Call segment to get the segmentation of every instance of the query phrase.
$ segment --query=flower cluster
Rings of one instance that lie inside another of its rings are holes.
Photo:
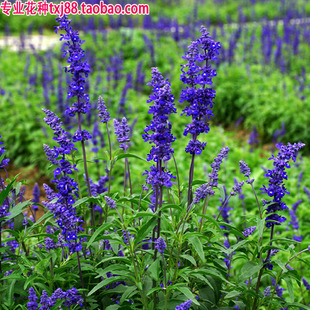
[[[310,285],[306,279],[304,278],[302,278],[303,283],[305,287],[309,292],[310,290]]]
[[[166,244],[164,239],[161,237],[157,239],[156,242],[156,246],[155,246],[159,253],[163,254],[166,248]]]
[[[152,185],[153,189],[154,188],[157,186],[161,186],[172,187],[172,184],[171,179],[175,179],[175,178],[170,171],[167,171],[167,173],[163,167],[162,166],[161,170],[157,169],[154,165],[152,166],[151,166],[149,171],[147,170],[144,171],[146,172],[142,174],[145,175],[146,175],[146,183]]]
[[[297,211],[298,206],[304,201],[300,199],[295,203],[292,205],[292,209],[289,210],[289,214],[291,218],[291,220],[288,225],[292,225],[292,228],[297,231],[299,230],[299,223],[298,218],[296,213]],[[294,234],[293,237],[294,240],[300,242],[302,241],[302,237],[304,236],[299,236]]]
[[[83,308],[82,300],[81,296],[78,294],[78,290],[77,289],[73,287],[74,288],[70,289],[65,292],[63,290],[59,288],[54,291],[51,297],[50,298],[45,290],[43,290],[40,300],[40,304],[42,306],[38,309],[41,310],[48,310],[56,305],[57,301],[60,300],[64,300],[63,304],[61,304],[69,309],[70,309],[70,307],[74,305],[78,305]],[[38,304],[37,302],[38,298],[34,289],[31,287],[29,290],[29,300],[31,301],[27,303],[28,310],[37,310],[38,308]]]
[[[29,290],[29,298],[28,296],[29,302],[27,304],[28,310],[37,310],[38,305],[37,301],[38,297],[37,298],[35,290],[31,287]]]
[[[273,164],[274,168],[272,170],[268,170],[264,176],[269,178],[269,185],[267,188],[264,184],[261,189],[263,191],[260,193],[267,193],[269,197],[272,197],[273,199],[269,201],[264,201],[264,205],[268,205],[266,209],[268,215],[266,219],[266,227],[270,227],[273,225],[279,225],[287,219],[281,216],[276,213],[277,211],[287,209],[286,204],[281,200],[285,195],[290,193],[286,189],[284,184],[284,180],[287,180],[287,173],[285,172],[285,168],[290,168],[289,161],[291,158],[295,163],[298,151],[306,144],[301,143],[297,143],[293,144],[288,143],[287,145],[279,144],[275,146],[280,150],[276,158],[273,154],[270,160],[273,160]]]
[[[1,145],[3,145],[3,143],[1,140],[0,143],[1,148],[0,146],[0,169],[4,169],[5,167],[6,166],[7,166],[10,160],[11,159],[8,159],[2,158],[2,161],[1,158],[2,157],[5,152],[5,147],[1,146]],[[1,134],[0,137],[1,138],[2,138]]]
[[[244,184],[243,180],[242,182],[239,182],[235,183],[235,184],[232,190],[234,190],[230,193],[231,195],[232,196],[236,196],[237,194],[241,194],[242,188],[242,187]]]
[[[127,142],[130,142],[130,132],[131,132],[127,122],[127,120],[124,116],[120,122],[116,119],[113,120],[114,123],[115,133],[117,140],[120,144],[119,148],[125,151],[129,148],[128,147]]]
[[[256,229],[256,226],[253,226],[246,228],[242,233],[245,237],[247,237],[253,234]]]
[[[104,123],[108,123],[111,119],[110,115],[104,102],[103,98],[100,96],[99,95],[98,102],[98,108],[99,114],[100,122]]]
[[[185,127],[184,134],[186,137],[188,133],[192,134],[192,139],[187,146],[185,150],[191,154],[195,154],[200,155],[206,144],[197,140],[198,135],[209,132],[209,121],[213,115],[212,109],[213,107],[213,99],[216,97],[215,92],[211,87],[207,87],[207,85],[212,85],[212,78],[217,75],[216,70],[212,68],[209,62],[217,59],[217,56],[221,47],[220,43],[214,41],[207,31],[205,27],[201,26],[201,37],[191,43],[186,54],[183,58],[187,61],[187,64],[181,66],[181,80],[186,86],[186,88],[182,90],[181,95],[180,102],[188,101],[190,105],[184,109],[182,114],[192,118],[192,122]]]
[[[67,63],[71,64],[67,67],[65,67],[65,72],[68,72],[72,74],[72,80],[69,86],[69,90],[67,96],[68,99],[72,97],[76,97],[78,101],[74,103],[72,107],[68,107],[67,112],[68,115],[73,116],[77,113],[87,113],[90,109],[89,99],[89,95],[85,93],[85,87],[86,79],[90,71],[90,67],[87,62],[88,61],[83,60],[85,57],[85,53],[81,46],[84,42],[79,37],[78,31],[73,30],[70,25],[71,21],[65,14],[62,18],[56,18],[56,21],[61,24],[55,27],[56,34],[60,30],[64,30],[67,32],[61,35],[60,41],[64,40],[68,41],[64,45],[64,50],[63,57],[66,57],[68,55]]]
[[[250,169],[247,164],[243,161],[241,160],[239,163],[240,172],[246,177],[249,179],[245,181],[249,184],[252,184],[254,181],[254,179],[251,180],[250,177],[251,173]]]
[[[158,68],[152,68],[152,81],[146,84],[153,87],[153,93],[147,103],[153,102],[154,104],[150,106],[148,113],[153,115],[153,119],[143,132],[145,132],[142,136],[145,141],[154,144],[147,159],[148,161],[152,160],[156,162],[161,160],[166,161],[170,159],[173,152],[170,144],[175,141],[176,138],[171,134],[171,123],[169,120],[169,114],[176,113],[176,109],[174,106],[174,97],[171,93],[171,85],[168,81],[164,79]]]
[[[197,204],[198,203],[209,195],[214,195],[215,193],[216,192],[212,190],[213,187],[217,187],[218,183],[218,173],[223,159],[227,157],[229,151],[229,147],[223,147],[220,152],[214,160],[214,161],[211,165],[212,171],[210,175],[208,175],[209,177],[209,182],[201,185],[196,191],[194,195],[193,203]]]
[[[106,203],[111,209],[116,208],[116,204],[114,200],[111,198],[107,196],[104,196],[105,201]]]
[[[70,153],[74,148],[70,134],[62,129],[62,123],[58,117],[51,111],[43,109],[47,116],[44,120],[54,131],[54,140],[58,142],[59,147],[54,147],[53,151],[48,146],[44,146],[47,156],[51,163],[58,166],[54,171],[54,180],[50,182],[55,183],[58,192],[56,194],[48,185],[43,185],[49,202],[44,202],[44,205],[54,214],[54,218],[57,219],[57,223],[62,230],[62,233],[68,242],[70,252],[74,252],[79,250],[83,247],[77,242],[77,233],[82,230],[82,220],[76,215],[76,211],[73,205],[78,196],[78,184],[70,176],[76,168],[76,167],[66,160],[66,155]]]
[[[188,300],[180,305],[176,306],[175,310],[189,310],[191,306],[192,302],[192,300]]]

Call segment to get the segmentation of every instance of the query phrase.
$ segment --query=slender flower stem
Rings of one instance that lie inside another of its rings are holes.
[[[205,197],[203,208],[203,213],[202,213],[205,217],[207,210],[207,209],[209,202],[210,196],[208,195],[206,199]],[[203,216],[201,219],[200,227],[199,228],[199,232],[202,232],[204,225],[204,224],[206,220]]]
[[[53,261],[51,256],[50,261],[50,266],[51,278],[53,281],[54,276],[53,267]],[[53,282],[51,282],[51,286],[50,284],[51,287],[51,290],[53,290]]]
[[[143,188],[142,189],[139,199],[138,212],[142,211],[141,210],[141,204],[143,192],[144,191]],[[139,216],[139,226],[141,226],[141,221]]]
[[[178,169],[177,163],[173,153],[171,155],[173,159],[175,165],[177,180],[178,191],[179,203],[181,202],[181,195],[180,180]]]
[[[74,169],[75,179],[77,184],[78,184],[79,197],[81,200],[82,196],[82,195],[80,187],[80,183],[78,177],[77,171]],[[71,154],[73,165],[75,165],[75,159],[73,153],[73,151]]]
[[[83,140],[81,140],[83,155],[84,169],[88,191],[88,196],[91,197],[91,191],[89,178],[87,166],[87,162],[85,146],[85,141]],[[95,218],[93,205],[94,204],[90,203],[91,213],[91,224],[94,225],[95,225]],[[78,127],[80,131],[82,130],[81,127],[81,114],[82,113],[78,112]],[[77,101],[79,105],[79,98],[77,98]]]
[[[165,310],[167,310],[167,304],[168,298],[166,288],[167,290],[167,277],[166,264],[163,252],[162,255],[163,266],[164,274],[164,279],[165,295]]]
[[[111,142],[110,133],[107,122],[106,123],[106,128],[108,137],[109,145],[109,150],[110,160],[112,160],[112,147]]]
[[[262,213],[258,199],[257,195],[255,191],[253,183],[251,183],[251,186],[256,199],[257,204],[259,209],[260,219],[262,219]],[[250,177],[248,177],[249,179],[250,181]]]
[[[157,211],[158,197],[159,196],[158,193],[158,186],[156,186],[155,191],[155,200],[156,198],[154,209],[155,213]],[[156,226],[155,226],[152,233],[152,250],[156,249],[155,248],[155,238],[156,230]],[[155,250],[154,261],[156,258],[156,253],[157,253]]]
[[[192,184],[194,172],[194,165],[195,157],[195,153],[193,153],[192,156],[190,168],[189,175],[188,192],[188,205],[190,205],[192,201]],[[194,141],[196,140],[195,138]]]
[[[242,204],[243,212],[244,224],[244,228],[245,230],[247,225],[246,222],[246,211],[245,206],[244,199],[242,199]]]
[[[227,204],[231,196],[231,193],[225,200],[220,210],[220,211],[217,216],[215,220],[218,221],[219,218],[221,214],[223,209]]]
[[[271,249],[269,249],[267,253],[267,256],[265,260],[264,261],[263,266],[260,270],[257,281],[256,288],[256,294],[260,293],[259,292],[260,283],[262,275],[263,275],[264,267],[267,261],[269,260],[271,252]],[[274,225],[273,223],[271,227],[270,240],[270,246],[272,246],[272,242],[274,233]],[[257,297],[255,297],[252,310],[256,310],[257,308],[257,304],[258,300]]]
[[[126,176],[128,172],[128,177],[129,185],[130,195],[132,196],[133,193],[132,188],[131,176],[130,172],[130,168],[128,158],[125,158],[125,176],[124,185],[126,182]],[[134,208],[132,200],[131,203],[132,213],[134,213]],[[126,155],[126,148],[125,146],[125,151],[124,151]],[[125,145],[126,147],[126,142]],[[124,195],[125,197],[125,192]]]
[[[81,285],[83,289],[84,291],[85,286],[84,287],[84,283],[81,267],[79,255],[79,252],[76,252],[77,254],[78,265],[80,277],[81,283]],[[85,291],[84,292],[83,290],[83,293],[84,305],[87,310],[86,298]]]
[[[161,186],[160,189],[159,205],[159,212],[158,223],[157,234],[157,238],[161,237],[160,236],[161,226],[161,208],[163,200],[163,186]]]

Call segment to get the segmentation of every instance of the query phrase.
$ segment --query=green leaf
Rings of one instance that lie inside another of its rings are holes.
[[[197,305],[200,305],[198,301],[196,299],[192,293],[189,289],[188,287],[176,287],[176,291],[177,290],[184,294],[187,298],[193,300],[191,301]]]
[[[24,227],[23,225],[24,215],[20,213],[20,214],[15,217],[14,220],[14,231],[19,231],[23,229]]]
[[[115,305],[111,305],[105,308],[107,310],[116,310],[120,308],[120,305],[116,304]]]
[[[191,256],[186,254],[184,254],[179,257],[181,257],[188,260],[189,261],[195,266],[197,266],[195,259]]]
[[[263,233],[265,225],[265,219],[262,219],[258,218],[257,221],[257,226],[259,240],[263,235]]]
[[[282,261],[278,260],[273,261],[282,269],[283,273],[286,273],[288,270],[285,266]]]
[[[87,203],[85,202],[89,201],[90,197],[84,197],[76,201],[73,205],[74,208],[76,208],[82,204]]]
[[[17,175],[7,186],[5,189],[0,192],[0,205],[3,205],[3,203],[6,198],[9,194],[11,189],[12,188],[15,181],[17,177]]]
[[[161,211],[163,211],[167,209],[176,209],[180,211],[184,210],[184,208],[178,205],[172,204],[169,204],[162,206],[158,212]]]
[[[296,302],[294,303],[286,303],[285,306],[288,306],[289,309],[292,309],[289,307],[293,306],[291,307],[295,307],[306,310],[310,310],[310,307]]]
[[[138,232],[134,241],[134,247],[136,247],[138,243],[142,241],[153,229],[155,226],[157,222],[157,217],[152,217],[149,221],[142,226]]]
[[[53,217],[53,214],[49,211],[46,213],[31,226],[27,231],[30,232],[35,228],[42,222],[47,219]]]
[[[134,291],[135,291],[138,289],[134,286],[129,286],[122,295],[120,299],[120,304],[122,304],[128,297],[129,299],[131,295],[132,296]]]
[[[113,226],[115,224],[111,223],[105,223],[103,224],[97,229],[96,230],[92,235],[90,239],[87,244],[87,248],[94,242],[98,235],[103,234],[104,231],[109,228]]]
[[[148,269],[149,274],[150,272],[150,277],[156,281],[160,280],[159,279],[160,269],[160,262],[158,258],[150,265],[150,267]]]
[[[13,299],[14,293],[14,289],[16,281],[15,279],[13,280],[12,280],[10,285],[9,288],[8,295],[8,299],[11,305],[15,304],[14,303],[14,297]]]
[[[128,279],[126,277],[122,277],[114,276],[113,277],[107,278],[96,285],[88,294],[88,296],[90,296],[103,287],[115,282],[124,281],[126,282]]]
[[[244,244],[251,242],[248,240],[243,240],[239,242],[231,247],[227,249],[227,254],[229,255],[233,253],[231,252],[237,251],[235,250],[244,245],[246,245]]]
[[[229,299],[239,296],[241,292],[234,290],[232,291],[230,291],[225,297],[225,299]]]
[[[253,262],[249,261],[251,262],[248,262],[242,267],[241,272],[240,281],[244,281],[251,277],[252,276],[256,273],[259,272],[263,265],[261,261],[258,265]]]
[[[147,162],[148,161],[144,158],[138,155],[129,153],[124,153],[122,154],[121,154],[117,156],[114,158],[114,162],[116,162],[121,159],[126,158],[130,158],[130,157],[142,160],[143,161]]]
[[[193,180],[192,185],[192,186],[206,184],[204,183],[209,183],[205,180],[199,179],[195,180]]]
[[[5,219],[8,220],[12,219],[22,213],[24,208],[29,205],[31,205],[31,200],[29,200],[22,202],[17,204],[17,205],[10,209],[12,210],[8,211],[10,212],[10,215]]]
[[[197,237],[188,238],[190,239],[188,240],[192,243],[193,247],[199,256],[203,263],[205,263],[205,257],[202,244],[199,238]]]
[[[289,293],[291,302],[294,302],[294,290],[292,281],[290,277],[288,276],[287,276],[283,277],[283,278],[287,284],[287,288]]]

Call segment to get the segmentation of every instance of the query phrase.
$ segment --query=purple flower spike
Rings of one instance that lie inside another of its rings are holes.
[[[218,183],[218,174],[222,161],[223,163],[224,158],[228,158],[227,157],[229,150],[229,148],[227,147],[223,147],[220,152],[214,160],[214,161],[211,165],[212,169],[213,168],[211,173],[209,176],[210,180],[209,185],[213,187],[217,187]]]
[[[163,238],[161,237],[157,239],[156,242],[156,249],[157,249],[159,253],[163,254],[166,248],[166,244]]]
[[[98,107],[100,122],[105,123],[109,122],[111,119],[110,115],[108,111],[104,101],[102,97],[100,96],[99,95],[98,102]]]
[[[166,80],[163,77],[157,68],[152,68],[152,81],[146,85],[153,86],[153,93],[147,102],[149,103],[153,102],[148,112],[149,114],[153,114],[153,119],[150,125],[148,125],[144,131],[145,132],[142,136],[145,141],[154,144],[147,159],[149,161],[154,160],[152,161],[158,162],[161,160],[166,161],[170,159],[171,155],[174,151],[171,147],[172,142],[174,142],[176,138],[171,134],[171,124],[169,120],[169,114],[176,113],[176,109],[174,106],[174,97],[171,93],[171,84]]]
[[[33,190],[33,203],[40,203],[40,191],[39,187],[37,183],[36,182]],[[38,206],[34,205],[32,207],[34,211],[37,211],[38,210]]]
[[[28,296],[29,302],[27,304],[28,310],[37,310],[38,306],[38,303],[36,302],[38,298],[36,295],[36,294],[35,290],[31,287],[29,290],[29,298]]]
[[[207,183],[206,183],[204,184],[203,184],[199,187],[197,189],[195,193],[194,192],[195,198],[194,196],[193,203],[196,204],[200,202],[200,201],[205,199],[208,195],[213,195],[214,191],[212,191],[212,187]]]
[[[10,160],[11,159],[5,159],[4,157],[0,163],[0,169],[4,169],[5,166],[7,166]],[[6,150],[5,149],[4,147],[0,147],[0,157],[4,154]],[[0,141],[0,145],[3,145],[3,142]],[[2,137],[0,134],[0,138]]]
[[[231,196],[234,196],[238,194],[241,194],[242,188],[242,187],[244,184],[243,180],[242,182],[237,183],[239,182],[237,182],[233,188],[233,193],[232,191]]]
[[[104,198],[107,204],[111,209],[116,208],[116,206],[115,201],[111,198],[107,196],[104,196]]]
[[[192,302],[192,300],[188,300],[180,305],[176,306],[175,310],[189,310],[191,306]]]
[[[204,184],[200,186],[194,194],[195,196],[193,200],[193,203],[197,204],[198,203],[209,195],[214,195],[215,193],[212,189],[213,187],[217,187],[218,183],[218,173],[223,159],[227,157],[229,151],[229,147],[224,147],[217,156],[214,160],[214,161],[211,165],[212,169],[213,167],[211,174],[207,176],[209,176],[209,182]]]
[[[115,133],[117,140],[120,144],[120,148],[126,151],[128,147],[127,142],[130,142],[130,129],[127,123],[127,120],[124,116],[120,123],[117,119],[114,119],[113,121],[114,123]]]
[[[254,179],[251,180],[249,177],[250,177],[251,173],[250,169],[245,162],[241,160],[239,163],[240,171],[244,176],[248,178],[249,179],[245,181],[249,184],[252,184],[254,181]]]
[[[60,41],[64,40],[67,42],[64,43],[65,49],[62,57],[68,57],[67,63],[69,63],[69,67],[65,67],[65,72],[69,72],[73,76],[68,91],[67,98],[76,97],[78,102],[73,103],[72,107],[67,108],[66,114],[72,117],[77,113],[81,113],[85,114],[89,111],[91,107],[89,103],[89,95],[85,93],[85,87],[86,79],[90,71],[90,67],[87,61],[83,60],[85,57],[85,53],[81,46],[84,42],[79,37],[78,31],[73,30],[70,25],[71,21],[65,14],[62,18],[57,17],[56,20],[60,25],[56,27],[55,33],[59,30],[65,30],[66,33],[61,35]]]
[[[247,228],[242,232],[245,237],[247,237],[253,234],[256,229],[256,227],[254,226]]]
[[[264,296],[269,297],[271,292],[271,288],[269,285],[264,291],[264,293],[263,291]]]
[[[310,285],[304,277],[302,280],[304,285],[306,289],[310,291]]]
[[[186,64],[181,66],[181,74],[180,79],[185,85],[185,89],[182,90],[181,95],[180,102],[186,101],[190,104],[183,111],[181,115],[185,115],[192,118],[192,122],[185,127],[184,136],[191,134],[192,138],[186,148],[185,151],[193,155],[193,154],[200,155],[206,144],[201,142],[196,138],[202,133],[209,133],[209,121],[213,115],[212,109],[214,104],[215,92],[212,88],[207,86],[213,85],[212,78],[217,75],[216,70],[211,67],[210,62],[216,60],[221,46],[219,42],[215,42],[209,34],[204,26],[200,27],[201,37],[195,41],[191,42],[186,53],[182,58],[186,60]]]
[[[298,143],[292,144],[288,143],[287,145],[279,144],[275,146],[280,150],[276,158],[273,154],[270,160],[273,160],[273,164],[274,168],[272,170],[268,170],[264,176],[269,178],[269,184],[268,189],[264,184],[261,189],[263,191],[260,193],[265,193],[273,199],[269,201],[264,201],[264,205],[268,205],[266,209],[268,215],[266,219],[266,227],[270,227],[273,225],[281,225],[281,223],[285,222],[286,218],[275,213],[280,210],[288,209],[286,205],[282,200],[285,195],[290,193],[286,189],[284,184],[284,180],[287,180],[287,174],[285,170],[286,168],[290,168],[289,161],[291,159],[295,162],[297,157],[298,151],[306,145],[302,143]]]

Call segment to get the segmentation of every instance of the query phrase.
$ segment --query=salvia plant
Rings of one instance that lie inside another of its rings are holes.
[[[156,66],[152,68],[148,99],[150,120],[140,138],[149,143],[143,158],[131,152],[133,129],[122,110],[114,118],[102,96],[95,105],[98,119],[92,136],[84,127],[92,105],[87,90],[87,79],[91,70],[78,31],[74,30],[68,17],[57,18],[56,32],[61,31],[60,40],[64,41],[63,55],[67,63],[65,70],[68,82],[67,105],[63,104],[64,121],[54,111],[44,108],[44,121],[53,133],[54,145],[43,144],[43,149],[50,164],[51,181],[43,186],[44,191],[36,184],[33,189],[33,200],[25,200],[22,184],[17,178],[9,179],[6,171],[9,161],[1,141],[0,151],[0,284],[1,309],[140,309],[173,309],[177,310],[202,309],[310,309],[310,275],[307,269],[310,247],[304,245],[307,238],[300,229],[298,211],[303,200],[296,196],[295,203],[290,205],[287,197],[294,188],[289,188],[292,172],[290,168],[305,145],[301,143],[276,144],[277,150],[266,164],[264,184],[257,184],[256,175],[242,158],[234,171],[240,170],[231,188],[230,183],[224,184],[225,164],[230,151],[229,146],[223,146],[212,162],[204,180],[195,179],[195,157],[208,153],[207,137],[216,93],[211,86],[216,73],[212,66],[220,52],[221,45],[213,39],[202,25],[199,38],[191,42],[183,58],[187,62],[181,65],[180,79],[183,84],[180,101],[183,105],[183,115],[189,118],[183,135],[191,137],[184,151],[190,155],[188,178],[183,180],[180,164],[174,156],[175,129],[171,120],[177,109],[172,86]],[[133,173],[143,175],[145,183],[137,185],[132,182]],[[135,81],[145,80],[139,65],[140,77]],[[70,127],[66,126],[68,118],[73,118]],[[298,183],[298,194],[302,179],[301,172]],[[96,154],[95,158],[86,155],[91,151]],[[142,162],[147,168],[138,170]],[[39,216],[38,210],[43,210],[44,214]],[[305,186],[304,190],[309,196],[309,191]],[[97,168],[90,170],[89,165]]]

